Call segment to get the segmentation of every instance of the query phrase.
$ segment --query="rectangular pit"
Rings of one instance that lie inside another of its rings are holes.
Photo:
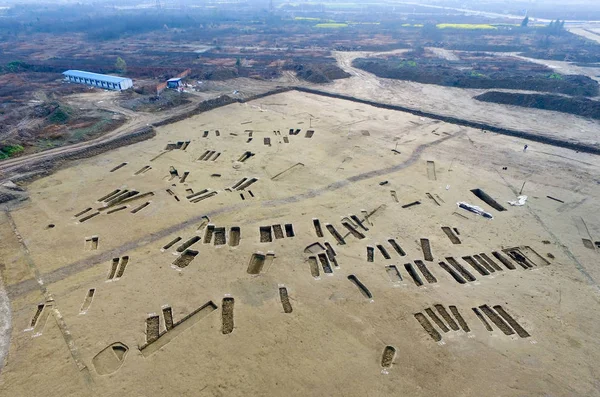
[[[273,241],[271,226],[263,226],[259,227],[260,238],[260,242],[263,243],[269,243]]]
[[[182,269],[188,266],[198,254],[198,251],[190,250],[189,249],[185,251],[173,262],[173,265],[178,267]]]
[[[502,212],[502,211],[506,211],[506,208],[504,207],[482,190],[478,188],[470,190],[472,193],[487,204],[496,210]]]
[[[229,245],[233,247],[238,246],[240,242],[241,236],[241,231],[240,227],[234,226],[235,227],[231,227],[229,235]]]
[[[266,258],[265,254],[259,253],[254,253],[251,257],[247,270],[248,275],[249,274],[259,274],[261,271],[264,265]]]

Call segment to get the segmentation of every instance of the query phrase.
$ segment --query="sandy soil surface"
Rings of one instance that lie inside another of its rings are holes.
[[[593,41],[599,42],[600,44],[600,29],[596,29],[576,28],[571,28],[570,27],[569,32],[579,35]]]
[[[430,51],[438,57],[444,59],[451,61],[459,61],[460,59],[456,54],[454,51],[446,49],[441,48],[427,47],[426,49]]]
[[[488,123],[506,128],[519,130],[591,144],[598,144],[598,134],[600,130],[600,122],[563,113],[534,109],[523,109],[518,107],[489,103],[483,103],[472,98],[488,90],[454,88],[390,79],[380,78],[368,72],[352,67],[352,60],[358,57],[373,56],[367,52],[336,52],[335,55],[339,66],[354,76],[347,79],[337,80],[332,84],[327,86],[325,90],[347,94],[366,99],[412,107],[422,110],[469,120]],[[557,62],[546,61],[549,65]]]
[[[365,105],[290,91],[243,104],[235,103],[159,129],[155,138],[90,158],[36,181],[28,187],[31,198],[15,211],[0,213],[0,252],[2,277],[11,302],[12,330],[8,359],[0,377],[0,395],[203,396],[281,395],[356,396],[429,395],[493,396],[600,396],[596,335],[600,330],[598,249],[585,247],[583,240],[600,241],[599,157],[533,143],[523,152],[524,141]],[[459,200],[483,207],[495,219],[487,219],[457,207]],[[507,210],[496,210],[469,190],[480,188]],[[448,265],[454,257],[463,273],[455,279],[439,262]],[[509,206],[521,189],[529,197],[525,206]],[[166,144],[190,141],[186,148],[165,151]],[[124,190],[140,192],[127,201],[117,202]],[[508,251],[524,256],[529,267],[509,258]],[[473,260],[486,253],[494,265]],[[318,218],[323,234],[318,234],[313,221]],[[492,254],[499,253],[510,265],[505,265]],[[367,86],[362,93],[374,93],[376,86]],[[499,316],[509,314],[509,325]]]

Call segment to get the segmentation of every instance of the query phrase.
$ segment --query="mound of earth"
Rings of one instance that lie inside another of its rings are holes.
[[[575,98],[556,95],[538,94],[509,93],[504,92],[491,91],[475,97],[474,98],[480,101],[511,105],[555,111],[596,119],[600,119],[600,101],[592,100],[585,98]]]
[[[521,71],[511,68],[491,68],[487,70],[474,70],[461,63],[454,64],[448,61],[443,62],[419,59],[418,60],[394,58],[383,59],[367,58],[358,58],[353,61],[353,66],[374,74],[379,77],[411,81],[420,83],[465,88],[488,89],[513,89],[560,93],[578,96],[598,96],[598,82],[586,76],[576,75],[559,75],[550,71],[542,70],[538,71],[534,70]]]
[[[331,82],[333,80],[350,77],[350,74],[346,72],[337,66],[332,64],[296,64],[289,67],[291,69],[296,71],[297,77],[312,83],[322,84]]]
[[[57,100],[49,100],[42,103],[28,106],[21,106],[11,110],[9,114],[4,116],[8,126],[17,124],[19,118],[24,121],[18,124],[20,128],[0,128],[0,160],[36,152],[93,139],[98,137],[121,126],[126,120],[124,116],[102,109],[88,109],[72,107],[65,103]]]
[[[212,71],[206,72],[201,76],[203,80],[216,80],[216,81],[232,79],[238,77],[238,73],[235,69],[223,68],[219,68]]]
[[[120,102],[120,105],[125,108],[135,111],[140,111],[153,112],[166,110],[190,103],[188,98],[188,94],[174,90],[168,89],[162,92],[158,98],[156,95],[141,95],[134,92],[129,92],[126,94],[130,97]]]
[[[585,63],[596,63],[600,62],[600,55],[595,51],[590,51],[586,48],[573,50],[574,49],[546,49],[530,48],[529,50],[522,53],[522,55],[533,58],[553,60],[569,62]],[[592,46],[590,49],[594,49]]]

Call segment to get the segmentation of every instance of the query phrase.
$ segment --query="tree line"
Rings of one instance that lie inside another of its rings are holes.
[[[545,27],[544,28],[549,34],[558,35],[565,31],[564,27],[565,23],[565,20],[555,19],[557,20],[553,20]],[[527,28],[530,20],[528,15],[526,15],[520,24],[521,28]]]

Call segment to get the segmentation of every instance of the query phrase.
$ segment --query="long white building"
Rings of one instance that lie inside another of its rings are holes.
[[[131,79],[127,78],[108,75],[94,73],[76,70],[70,70],[63,72],[67,81],[75,83],[84,84],[100,88],[111,90],[125,90],[132,87],[133,83]]]

